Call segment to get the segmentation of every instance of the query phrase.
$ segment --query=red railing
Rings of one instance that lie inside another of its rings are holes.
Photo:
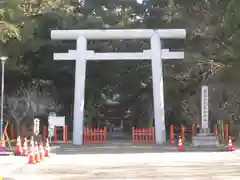
[[[135,144],[154,144],[155,142],[155,131],[154,127],[150,128],[134,128],[133,126],[132,131],[132,143]]]
[[[84,144],[104,144],[106,143],[106,139],[107,133],[106,127],[102,128],[84,128],[83,141]]]
[[[184,143],[185,137],[185,127],[182,125],[180,125],[180,129],[179,132],[180,130],[179,134],[177,134],[176,134],[174,125],[172,125],[174,124],[170,125],[170,143],[173,144],[175,143],[175,136],[178,135],[178,137],[181,137],[182,143]],[[192,130],[194,127],[195,126],[192,126]],[[193,131],[192,133],[194,133]]]

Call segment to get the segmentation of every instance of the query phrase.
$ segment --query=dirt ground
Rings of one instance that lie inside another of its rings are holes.
[[[95,151],[96,147],[85,147],[84,151],[78,147],[68,147],[62,148],[56,154],[40,163],[41,164],[32,165],[26,164],[5,173],[5,180],[26,180],[34,178],[35,180],[47,178],[49,180],[66,180],[109,179],[118,180],[129,179],[133,180],[138,179],[182,180],[180,179],[189,180],[240,180],[240,152],[237,151],[233,152],[166,152],[168,151],[157,152],[158,150],[144,152],[141,147],[135,149],[127,150],[127,147],[123,148],[117,146],[107,150],[104,146]],[[85,152],[89,149],[89,153]]]

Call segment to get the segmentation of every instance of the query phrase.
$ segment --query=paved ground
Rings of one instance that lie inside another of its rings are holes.
[[[217,152],[213,153],[207,152],[188,152],[156,153],[158,152],[150,153],[114,153],[114,149],[110,155],[110,153],[98,154],[90,153],[92,154],[74,154],[77,149],[73,150],[63,153],[59,153],[39,164],[35,165],[27,165],[29,164],[22,165],[17,168],[8,169],[8,172],[5,173],[6,180],[26,180],[34,178],[36,180],[40,179],[57,180],[72,180],[99,179],[97,180],[106,179],[113,179],[117,180],[130,179],[132,180],[137,179],[145,179],[182,180],[240,180],[240,152]]]
[[[26,157],[10,156],[0,156],[0,175],[2,175],[10,173],[17,168],[22,166],[26,164],[27,160]]]

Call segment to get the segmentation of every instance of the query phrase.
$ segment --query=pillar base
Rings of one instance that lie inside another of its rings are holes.
[[[165,129],[161,129],[163,130],[158,134],[155,134],[156,138],[155,136],[156,140],[156,144],[164,144],[166,141],[166,133]],[[156,130],[155,131],[156,133]]]

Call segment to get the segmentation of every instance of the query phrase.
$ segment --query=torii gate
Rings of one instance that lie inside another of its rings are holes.
[[[167,49],[161,49],[161,39],[185,39],[186,35],[186,30],[182,29],[161,29],[157,30],[147,29],[116,29],[112,30],[51,30],[51,39],[58,40],[76,40],[77,42],[76,50],[71,50],[67,53],[54,53],[54,60],[76,60],[75,77],[75,94],[74,107],[73,130],[73,144],[78,145],[82,145],[83,141],[84,112],[85,83],[86,69],[86,60],[144,60],[148,59],[151,60],[153,88],[154,110],[155,131],[156,143],[160,144],[166,141],[165,119],[164,104],[163,79],[162,64],[162,59],[180,59],[184,58],[184,52],[171,52]],[[93,51],[87,50],[87,40],[91,39],[93,40],[110,39],[150,39],[151,48],[142,52],[120,53],[113,52],[103,53],[96,53]]]

